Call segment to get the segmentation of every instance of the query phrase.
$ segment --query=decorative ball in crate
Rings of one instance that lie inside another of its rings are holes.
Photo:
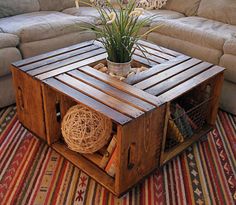
[[[107,144],[111,136],[112,128],[112,124],[111,120],[103,115],[84,106],[79,104],[70,108],[67,112],[63,119],[61,127],[63,137],[69,148],[74,151],[82,153],[93,153],[97,151]]]

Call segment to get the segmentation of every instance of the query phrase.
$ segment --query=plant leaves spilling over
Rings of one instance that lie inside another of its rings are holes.
[[[141,35],[141,29],[149,24],[149,23],[154,16],[150,17],[146,17],[140,18],[140,14],[142,13],[142,10],[136,8],[137,4],[136,0],[131,0],[126,4],[123,3],[123,0],[117,0],[116,4],[107,1],[105,6],[92,5],[99,12],[101,19],[101,26],[94,25],[96,24],[87,23],[84,29],[90,30],[96,33],[98,39],[103,45],[106,50],[108,55],[108,59],[113,62],[122,63],[129,62],[132,58],[135,49],[139,49],[145,54],[138,43],[138,40],[142,38],[150,32],[148,31]],[[150,29],[154,30],[155,28]]]

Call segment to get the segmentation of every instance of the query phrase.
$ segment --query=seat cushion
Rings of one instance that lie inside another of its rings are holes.
[[[201,2],[198,10],[197,15],[203,17],[219,21],[229,24],[231,24],[236,25],[236,1],[234,0],[201,0]]]
[[[0,19],[0,28],[5,32],[15,34],[19,36],[21,42],[29,42],[52,38],[70,33],[79,31],[84,30],[85,22],[94,23],[94,18],[84,17],[77,17],[54,11],[42,11],[40,12],[36,12],[24,14],[6,18]]]
[[[224,53],[227,54],[232,54],[236,56],[236,34],[235,32],[234,38],[232,38],[226,41],[223,48],[224,49]]]
[[[40,8],[40,10],[45,11],[62,11],[64,9],[68,8],[75,7],[75,1],[73,0],[39,0]]]
[[[224,73],[225,80],[226,79],[234,83],[236,83],[236,55],[229,54],[225,54],[221,57],[220,61],[220,65],[223,67],[227,68],[225,72]]]
[[[200,0],[167,0],[166,6],[165,4],[163,7],[163,9],[171,10],[179,12],[186,15],[187,16],[191,16],[196,14],[200,3]]]
[[[37,41],[31,42],[21,43],[19,47],[20,50],[23,57],[23,58],[27,58],[30,57],[44,53],[58,49],[72,45],[82,42],[90,40],[96,39],[96,37],[95,33],[93,33],[86,31],[82,31],[80,32],[76,32],[63,35],[54,38]]]
[[[154,23],[152,22],[157,22],[161,20],[168,19],[175,19],[180,18],[185,16],[181,13],[175,11],[167,10],[162,10],[158,9],[156,10],[145,10],[143,14],[143,15],[139,16],[142,18],[146,18],[146,17],[150,18],[151,22]]]
[[[212,48],[208,48],[191,42],[179,39],[169,36],[160,34],[160,33],[153,32],[148,35],[147,40],[151,41],[161,46],[177,51],[186,55],[200,59],[214,64],[218,64],[223,51],[221,50],[216,49]]]
[[[4,0],[0,0],[0,18],[10,16],[16,15],[29,12],[39,11],[39,9],[40,9],[38,0]]]
[[[143,15],[140,16],[140,20],[141,19],[148,17],[150,18],[150,22],[155,22],[160,20],[161,19],[172,19],[184,17],[184,15],[178,12],[169,10],[145,10]],[[99,12],[94,8],[90,7],[80,7],[79,9],[75,8],[72,8],[66,9],[63,11],[64,13],[76,16],[83,16],[94,17],[99,23],[100,16]]]
[[[236,115],[236,84],[225,80],[223,84],[222,90],[221,92],[220,107],[224,110],[233,114]]]
[[[100,18],[100,15],[98,11],[95,8],[91,7],[82,7],[78,8],[72,7],[74,8],[69,8],[62,11],[64,13],[75,16],[80,16],[93,17],[97,20],[101,19]]]
[[[12,75],[11,74],[1,77],[0,78],[0,97],[0,108],[10,105],[14,103],[15,103],[15,97],[13,83],[12,79]],[[2,97],[3,96],[5,97]]]
[[[1,48],[12,47],[16,47],[19,43],[19,39],[16,35],[5,33],[0,33],[0,50]]]
[[[19,50],[18,49],[13,47],[8,47],[10,48],[6,48],[0,49],[0,77],[3,76],[7,75],[11,73],[10,68],[11,63],[17,61],[21,59],[21,55]]]
[[[235,35],[236,31],[236,26],[226,24],[216,21],[200,17],[184,17],[186,18],[173,19],[169,20],[165,20],[158,22],[154,22],[151,26],[161,25],[155,32],[161,33],[161,34],[169,36],[186,41],[209,48],[213,48],[221,50],[223,49],[223,46],[226,40],[231,38]]]

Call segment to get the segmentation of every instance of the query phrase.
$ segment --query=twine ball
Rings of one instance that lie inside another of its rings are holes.
[[[70,108],[67,112],[63,119],[61,127],[63,137],[69,149],[81,153],[93,153],[97,151],[107,144],[111,136],[112,128],[112,123],[110,119],[101,114],[90,109],[85,106],[79,104]]]

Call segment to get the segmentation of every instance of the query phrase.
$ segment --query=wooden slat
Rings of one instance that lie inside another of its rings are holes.
[[[181,84],[166,92],[158,96],[157,98],[162,97],[160,98],[166,102],[171,101],[178,97],[178,96],[182,95],[193,88],[207,80],[224,71],[226,69],[218,66],[215,66],[211,68],[188,80]]]
[[[92,57],[89,58],[73,64],[59,68],[55,70],[50,71],[46,73],[40,74],[42,75],[37,75],[36,78],[38,78],[40,80],[44,80],[51,77],[67,72],[83,66],[94,63],[95,62],[105,59],[107,57],[107,53],[105,53]]]
[[[157,98],[156,97],[132,86],[118,80],[106,74],[96,70],[88,66],[85,66],[77,69],[100,80],[108,84],[117,88],[118,89],[130,94],[143,100],[147,102],[156,106],[158,106],[163,103],[161,102],[163,101],[157,100]]]
[[[124,82],[128,83],[128,84],[132,85],[148,78],[165,70],[182,63],[190,59],[190,57],[183,55],[181,55],[171,60],[161,64],[157,65],[156,65],[152,67],[147,70],[140,73],[138,73],[132,76],[127,78]]]
[[[146,58],[149,60],[159,64],[162,63],[166,62],[168,60],[159,57],[152,54],[146,53],[147,52],[143,51],[145,53],[141,53],[143,52],[139,50],[135,50],[135,51],[134,53],[139,56]],[[145,54],[146,56],[143,55]]]
[[[169,78],[192,67],[200,63],[201,61],[202,60],[195,59],[191,59],[183,63],[173,67],[169,68],[169,69],[162,72],[147,79],[140,82],[136,84],[133,85],[138,88],[143,90],[148,88]]]
[[[94,110],[99,112],[110,118],[115,122],[119,124],[123,125],[132,120],[133,119],[129,117],[121,113],[120,113],[113,109],[97,101],[70,87],[55,79],[51,78],[44,81],[44,83],[45,83],[53,88],[58,91],[70,97],[76,101],[77,102],[87,106]]]
[[[208,69],[214,65],[211,64],[206,62],[202,62],[202,63],[195,66],[189,69],[184,72],[182,72],[156,85],[145,90],[147,92],[153,95],[159,95],[172,88],[187,80],[204,71]]]
[[[153,66],[157,64],[157,63],[151,60],[149,60],[144,57],[137,55],[133,54],[135,55],[132,56],[133,60],[140,62],[142,64],[144,64],[148,66]]]
[[[80,48],[86,46],[92,45],[93,41],[88,41],[84,42],[74,45],[64,48],[49,52],[43,54],[28,58],[18,61],[12,64],[15,65],[13,66],[19,67],[32,63],[49,58],[55,56],[72,51]]]
[[[166,53],[161,52],[157,50],[152,49],[143,45],[141,46],[141,50],[145,51],[143,52],[148,52],[148,53],[156,56],[165,60],[170,60],[175,58],[175,57]],[[136,46],[135,47],[138,49]]]
[[[99,153],[93,153],[91,154],[82,154],[84,157],[88,159],[92,162],[98,166],[99,166],[103,157],[104,156],[97,154]]]
[[[147,111],[151,110],[155,108],[154,106],[138,98],[128,94],[122,91],[103,82],[95,78],[88,75],[77,70],[73,70],[73,71],[68,72],[68,74],[100,90],[114,97],[131,105],[143,111]]]
[[[162,47],[147,41],[143,40],[139,40],[138,43],[147,47],[154,49],[158,51],[160,51],[169,55],[171,55],[175,57],[180,55],[182,54],[175,51]]]
[[[114,179],[109,176],[103,171],[96,166],[96,165],[89,161],[79,154],[67,148],[68,147],[64,144],[58,142],[52,145],[53,149],[54,149],[64,157],[77,167],[78,167],[87,174],[97,181],[102,185],[108,189],[110,191],[115,194],[115,184]]]
[[[105,53],[105,50],[102,48],[98,49],[96,49],[82,54],[77,56],[76,56],[66,59],[43,66],[37,69],[32,70],[27,72],[29,74],[33,76],[43,74],[43,73],[58,69],[58,68],[73,64],[77,62],[81,62],[83,60],[94,57],[94,56],[96,57],[97,55]]]
[[[96,100],[112,108],[117,111],[134,118],[136,118],[145,113],[144,112],[123,102],[99,90],[81,81],[66,74],[62,74],[56,77],[56,79],[57,79],[79,91]]]
[[[46,59],[42,60],[26,65],[22,67],[21,66],[21,70],[28,71],[34,69],[51,64],[60,61],[71,58],[75,56],[80,55],[87,52],[100,48],[98,46],[94,45],[89,45],[84,47],[83,47],[79,49],[75,50],[65,53]]]

